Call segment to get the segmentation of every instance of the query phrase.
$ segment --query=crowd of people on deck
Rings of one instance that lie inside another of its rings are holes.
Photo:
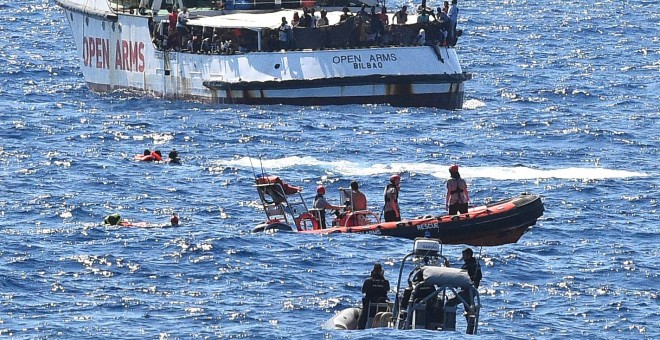
[[[392,16],[392,24],[387,13],[387,8],[383,5],[378,13],[376,6],[368,8],[364,3],[358,12],[353,15],[348,7],[343,7],[343,13],[340,17],[339,23],[345,22],[352,19],[354,24],[354,44],[361,47],[365,46],[388,45],[394,43],[401,43],[394,35],[391,25],[403,25],[409,24],[408,19],[408,7],[405,5]],[[449,1],[445,1],[443,7],[439,7],[436,12],[431,8],[420,5],[417,10],[417,23],[425,26],[426,30],[422,27],[412,43],[418,45],[455,45],[457,37],[456,24],[458,17],[458,11],[457,0],[453,0],[450,7]],[[301,17],[298,12],[294,12],[290,22],[283,16],[279,28],[279,48],[284,50],[296,48],[296,38],[294,32],[294,28],[319,28],[329,25],[326,12],[322,9],[320,18],[316,17],[314,8],[303,8]],[[426,32],[429,28],[436,30],[433,40],[426,40]],[[438,25],[430,25],[431,21]]]
[[[452,0],[450,5],[446,0],[443,7],[438,7],[437,11],[432,8],[425,7],[425,2],[417,8],[417,23],[421,27],[409,40],[403,30],[395,28],[413,24],[408,18],[408,6],[404,5],[390,17],[385,6],[379,8],[375,6],[367,7],[364,3],[358,12],[352,14],[348,7],[344,7],[338,22],[331,23],[325,10],[318,11],[313,7],[302,8],[302,15],[297,11],[293,12],[292,18],[282,17],[281,22],[274,35],[268,34],[268,30],[264,30],[262,50],[286,50],[310,47],[303,40],[305,33],[298,30],[304,28],[327,28],[321,36],[320,46],[318,39],[312,39],[317,47],[351,47],[382,46],[403,44],[453,46],[461,32],[455,29],[458,18],[458,9],[457,0]],[[205,27],[189,25],[190,14],[186,6],[179,10],[176,5],[168,8],[168,25],[154,24],[152,31],[152,41],[158,49],[207,54],[226,54],[245,53],[257,49],[257,37],[254,31],[238,28]],[[342,29],[332,30],[329,26],[338,27],[343,24],[350,26],[349,31]],[[347,40],[345,44],[333,42],[338,35]]]

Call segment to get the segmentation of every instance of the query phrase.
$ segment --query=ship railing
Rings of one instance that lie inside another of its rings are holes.
[[[382,32],[372,32],[366,35],[366,41],[363,35],[359,34],[361,22],[355,17],[332,25],[316,28],[297,27],[292,30],[293,40],[286,50],[314,50],[396,46],[416,46],[416,38],[422,28],[426,33],[426,44],[434,48],[439,60],[444,61],[437,51],[437,46],[455,45],[446,41],[444,33],[446,28],[442,22],[433,21],[428,23],[420,23],[401,25],[387,25]],[[277,51],[284,50],[279,42],[279,29],[262,28],[258,29],[191,26],[192,49],[184,48],[184,52],[208,54],[227,54],[246,53],[258,51]],[[154,24],[153,36],[159,49],[172,49],[171,38],[168,33],[167,19]],[[227,41],[231,41],[231,47],[222,49],[220,46]]]

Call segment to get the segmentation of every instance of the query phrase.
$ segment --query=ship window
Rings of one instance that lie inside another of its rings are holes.
[[[85,21],[86,26],[89,26],[89,17],[87,17],[86,16]]]

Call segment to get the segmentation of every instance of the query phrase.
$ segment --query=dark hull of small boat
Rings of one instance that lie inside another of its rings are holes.
[[[543,203],[539,195],[523,194],[513,198],[470,209],[467,214],[452,216],[431,216],[396,222],[383,223],[375,225],[348,227],[336,227],[319,230],[301,231],[305,233],[318,233],[322,234],[337,233],[361,233],[414,239],[418,237],[425,237],[438,238],[443,244],[464,244],[476,246],[494,246],[512,243],[516,243],[531,226],[535,225],[538,218],[542,216],[544,209]]]

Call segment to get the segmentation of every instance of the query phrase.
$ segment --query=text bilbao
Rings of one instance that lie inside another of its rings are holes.
[[[102,69],[109,69],[112,67],[119,70],[140,72],[144,72],[145,64],[145,59],[144,52],[145,46],[143,42],[135,42],[128,40],[117,40],[115,45],[114,54],[114,60],[110,60],[113,53],[110,52],[110,43],[109,39],[90,37],[84,36],[82,45],[83,62],[84,66]]]

